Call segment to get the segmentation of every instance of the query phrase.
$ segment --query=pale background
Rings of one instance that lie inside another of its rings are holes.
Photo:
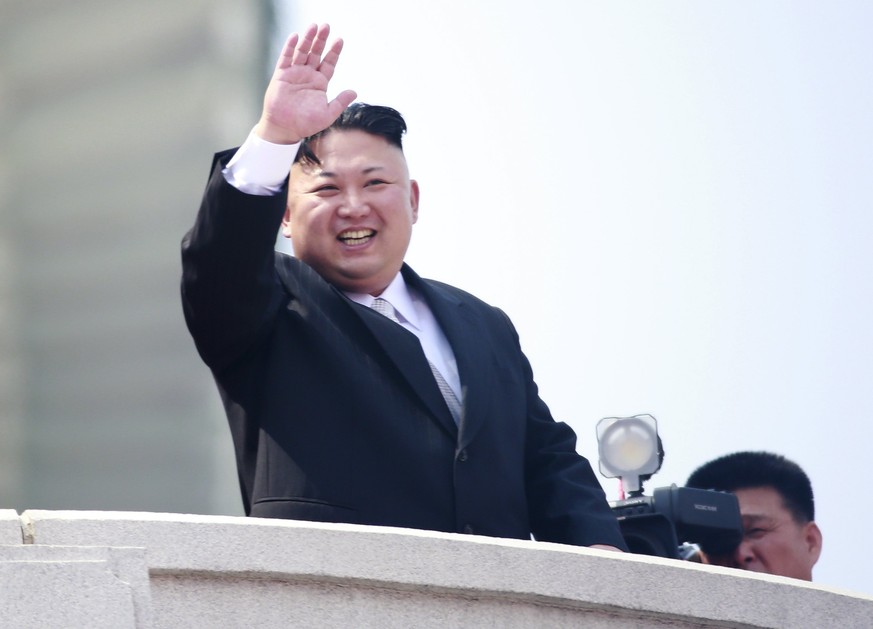
[[[770,448],[796,459],[812,475],[826,544],[816,581],[873,594],[866,529],[871,518],[866,475],[871,413],[870,246],[873,48],[868,34],[873,4],[865,2],[598,3],[444,2],[276,2],[283,11],[282,35],[311,21],[330,21],[348,46],[333,88],[354,87],[365,101],[395,105],[409,120],[408,157],[423,190],[422,212],[408,260],[424,275],[455,283],[504,308],[512,316],[553,414],[578,430],[580,451],[596,465],[595,423],[604,416],[650,412],[658,417],[667,452],[664,468],[646,488],[681,483],[698,463],[740,448]],[[147,3],[110,0],[0,0],[0,508],[122,510],[239,515],[242,510],[227,424],[213,383],[185,328],[179,301],[179,241],[194,219],[212,151],[238,145],[257,118],[274,15],[272,0],[153,0]],[[611,498],[617,482],[603,479]]]
[[[422,190],[421,213],[408,260],[420,274],[453,283],[504,309],[516,324],[542,393],[555,416],[577,429],[580,452],[597,465],[595,426],[600,417],[651,412],[658,420],[667,455],[662,469],[646,488],[682,483],[697,464],[739,449],[766,449],[785,454],[806,469],[813,481],[825,550],[814,574],[818,583],[871,593],[868,478],[872,412],[873,300],[870,289],[873,173],[873,2],[664,2],[650,3],[477,1],[441,2],[310,0],[284,4],[283,35],[313,22],[328,22],[347,45],[331,89],[355,88],[361,101],[395,106],[408,121],[407,157]],[[610,498],[617,498],[617,481],[602,479]]]

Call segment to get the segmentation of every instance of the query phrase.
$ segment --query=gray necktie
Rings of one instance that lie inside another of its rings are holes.
[[[439,389],[453,417],[456,424],[459,424],[461,413],[461,404],[453,390],[446,381],[435,365],[429,360],[427,360]],[[400,324],[393,306],[386,300],[382,298],[375,298],[370,307],[384,316],[396,323]]]

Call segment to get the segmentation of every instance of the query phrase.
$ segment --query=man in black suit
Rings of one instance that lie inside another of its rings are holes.
[[[401,143],[406,124],[394,109],[352,103],[356,93],[346,90],[329,102],[325,94],[343,45],[340,39],[327,48],[328,26],[311,26],[302,36],[292,35],[286,43],[266,93],[262,117],[240,150],[217,154],[196,223],[183,242],[183,305],[187,322],[201,356],[214,374],[230,422],[246,514],[257,516],[405,527],[625,549],[619,528],[587,460],[576,454],[573,430],[554,420],[539,395],[513,326],[505,314],[457,288],[419,277],[403,262],[418,211],[419,185],[409,177]],[[294,257],[273,252],[279,226],[292,241]]]

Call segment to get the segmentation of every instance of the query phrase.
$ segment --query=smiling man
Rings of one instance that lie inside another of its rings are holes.
[[[217,154],[195,224],[183,241],[182,299],[186,321],[200,354],[214,375],[231,428],[245,513],[252,516],[393,526],[624,549],[620,529],[587,460],[576,453],[574,431],[553,419],[539,393],[513,327],[506,314],[457,288],[420,277],[403,262],[419,212],[419,186],[410,176],[401,143],[407,126],[399,113],[388,107],[352,103],[356,93],[346,90],[330,101],[325,94],[342,48],[341,39],[327,47],[328,26],[313,27],[287,40],[265,95],[262,116],[241,148]],[[278,229],[292,241],[294,257],[273,251]]]
[[[737,496],[744,529],[744,538],[733,554],[722,556],[708,555],[709,563],[811,581],[813,567],[819,558],[822,547],[822,535],[814,519],[814,500],[810,479],[797,464],[780,455],[767,452],[738,452],[721,457],[703,465],[692,473],[685,485],[697,488],[731,492]]]
[[[410,179],[400,142],[402,131],[399,114],[388,108],[354,105],[343,112],[330,133],[311,139],[306,150],[291,168],[287,210],[282,228],[284,235],[292,240],[295,255],[314,269],[327,281],[346,290],[377,295],[389,285],[401,268],[418,214],[418,183]],[[371,133],[353,127],[366,121]],[[383,125],[382,134],[374,130]]]

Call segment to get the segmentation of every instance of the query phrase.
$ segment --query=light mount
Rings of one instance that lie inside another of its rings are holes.
[[[601,419],[597,425],[600,473],[607,478],[620,478],[623,496],[632,497],[643,495],[642,483],[659,470],[663,461],[664,453],[661,441],[657,431],[657,420],[650,414],[642,414],[629,417],[609,417]]]

